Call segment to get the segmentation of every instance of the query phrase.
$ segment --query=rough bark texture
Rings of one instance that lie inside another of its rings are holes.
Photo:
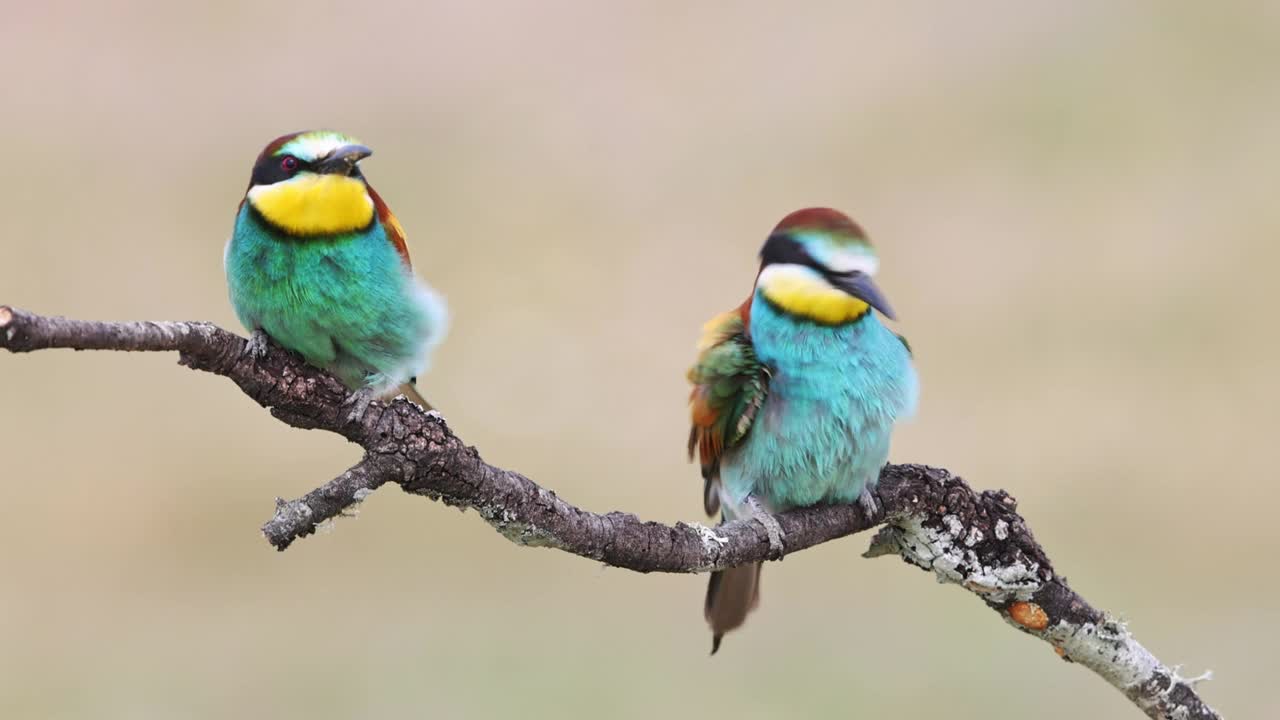
[[[296,427],[332,431],[365,448],[361,463],[296,501],[277,500],[275,515],[262,527],[267,540],[280,551],[386,483],[461,508],[472,508],[501,534],[516,544],[555,548],[633,571],[699,573],[771,558],[766,528],[756,521],[737,521],[713,528],[679,523],[673,526],[643,521],[623,511],[598,514],[580,509],[518,473],[491,466],[450,431],[444,419],[401,398],[388,403],[373,403],[359,422],[348,421],[343,401],[351,394],[332,377],[273,345],[260,359],[246,353],[246,340],[207,323],[181,322],[104,323],[40,316],[0,305],[0,347],[17,353],[49,348],[178,351],[182,365],[231,378],[241,390],[281,420]],[[881,511],[869,518],[859,506],[830,506],[792,511],[776,517],[785,533],[783,555],[883,524],[866,556],[896,555],[972,592],[1015,628],[1049,642],[1063,659],[1084,665],[1124,693],[1149,717],[1181,720],[1220,718],[1197,694],[1194,679],[1184,679],[1139,644],[1123,623],[1091,606],[1065,583],[1017,511],[1015,500],[1003,491],[974,492],[963,480],[942,469],[919,465],[890,465],[883,470],[877,490]]]

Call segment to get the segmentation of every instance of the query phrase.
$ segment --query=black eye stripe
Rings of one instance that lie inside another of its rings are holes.
[[[829,271],[809,255],[800,243],[785,233],[773,233],[766,241],[760,253],[762,268],[774,264],[794,264],[808,267],[826,275]]]
[[[848,278],[860,272],[858,271],[836,272],[826,267],[813,258],[800,243],[789,235],[784,232],[770,235],[763,247],[760,254],[761,260],[761,269],[772,264],[793,264],[807,267],[816,271],[829,281],[840,278]]]
[[[309,168],[309,164],[301,159],[294,156],[297,162],[294,171],[289,171],[283,167],[284,155],[261,157],[253,169],[250,185],[266,185],[288,179],[297,173]]]

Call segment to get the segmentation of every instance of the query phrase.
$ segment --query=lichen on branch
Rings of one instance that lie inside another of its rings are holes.
[[[179,352],[181,365],[230,378],[243,392],[282,421],[295,427],[331,431],[364,448],[363,460],[334,479],[296,500],[277,499],[275,514],[261,529],[271,545],[282,551],[386,484],[453,506],[472,509],[504,537],[520,545],[552,548],[638,572],[701,573],[769,559],[771,552],[766,528],[756,520],[740,520],[712,528],[696,524],[663,525],[621,512],[598,514],[577,507],[521,474],[493,466],[453,434],[443,417],[403,399],[372,403],[359,422],[349,421],[343,403],[351,394],[339,381],[274,345],[261,357],[246,351],[246,339],[205,322],[96,322],[44,316],[0,305],[0,348],[19,353],[52,348]],[[1214,720],[1221,716],[1199,698],[1195,679],[1182,678],[1138,643],[1126,625],[1092,606],[1066,584],[1018,511],[1015,500],[1004,491],[975,492],[960,478],[943,469],[919,465],[890,465],[883,469],[876,491],[880,509],[870,518],[858,505],[834,505],[794,510],[775,517],[784,532],[784,555],[881,525],[866,556],[894,555],[972,593],[1013,627],[1048,643],[1067,661],[1083,665],[1115,687],[1151,718]]]

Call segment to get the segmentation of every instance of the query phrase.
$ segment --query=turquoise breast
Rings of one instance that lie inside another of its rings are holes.
[[[914,412],[918,394],[918,379],[903,341],[883,325],[873,311],[848,324],[830,327],[781,313],[757,291],[751,306],[750,334],[758,359],[771,369],[768,396],[746,439],[723,456],[720,477],[731,500],[740,503],[753,493],[774,511],[829,502],[852,503],[867,485],[874,483],[887,459],[894,422]]]
[[[262,329],[279,344],[300,354],[310,363],[330,371],[351,388],[370,387],[380,390],[396,387],[424,369],[430,351],[444,330],[445,314],[441,299],[414,277],[378,222],[361,232],[323,238],[291,238],[269,228],[245,203],[239,212],[225,258],[231,301],[240,320],[249,330]]]

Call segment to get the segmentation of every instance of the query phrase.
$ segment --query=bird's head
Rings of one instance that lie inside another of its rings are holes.
[[[371,150],[351,137],[332,131],[310,131],[289,134],[273,140],[261,153],[255,162],[245,201],[276,229],[292,235],[305,236],[333,235],[355,231],[369,226],[375,215],[375,202],[358,166],[360,160],[372,154]]]
[[[829,208],[808,208],[791,213],[776,226],[761,249],[761,268],[757,280],[757,291],[773,305],[786,313],[825,324],[841,324],[857,319],[873,308],[892,320],[895,316],[887,301],[872,280],[878,266],[878,258],[862,230],[849,216]]]

